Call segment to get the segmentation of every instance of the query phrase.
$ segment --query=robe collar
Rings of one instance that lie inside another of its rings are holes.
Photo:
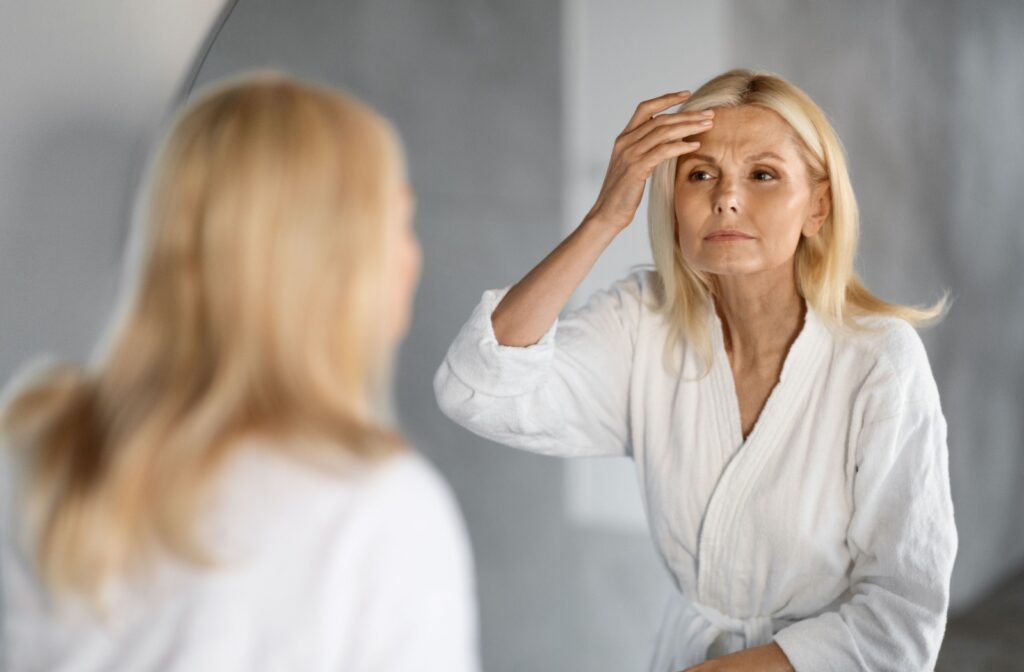
[[[721,432],[733,449],[754,441],[761,441],[764,435],[772,436],[776,429],[797,414],[806,403],[806,389],[811,383],[815,373],[823,364],[831,339],[830,331],[813,306],[807,301],[803,325],[785,357],[779,380],[766,401],[755,424],[747,438],[743,439],[737,392],[735,382],[724,345],[723,325],[711,301],[707,308],[712,346],[712,364],[710,374],[720,418]]]

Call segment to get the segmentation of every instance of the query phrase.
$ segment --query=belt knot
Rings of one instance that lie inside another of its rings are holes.
[[[730,616],[710,606],[691,600],[695,610],[699,613],[720,632],[730,632],[744,635],[748,647],[767,643],[771,640],[773,633],[773,620],[771,616],[756,616],[744,619]],[[714,633],[709,639],[713,640],[720,633]]]

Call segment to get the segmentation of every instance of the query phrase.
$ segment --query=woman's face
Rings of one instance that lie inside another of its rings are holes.
[[[674,204],[678,241],[684,259],[695,269],[717,275],[746,275],[773,270],[791,262],[801,235],[811,236],[817,233],[829,210],[827,182],[812,187],[805,163],[798,152],[792,129],[784,119],[772,110],[757,105],[745,105],[731,108],[716,108],[711,129],[690,138],[702,142],[695,152],[681,155],[677,163],[674,187]]]
[[[388,333],[392,346],[396,346],[404,336],[410,323],[413,302],[421,271],[422,253],[413,225],[415,206],[415,197],[411,188],[406,182],[397,187],[394,197],[397,207],[393,208],[391,219],[388,223],[387,266],[391,270],[387,301]]]

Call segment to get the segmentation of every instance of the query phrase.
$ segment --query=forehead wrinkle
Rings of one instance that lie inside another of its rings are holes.
[[[749,155],[743,160],[746,162],[754,162],[766,158],[773,158],[780,161],[787,161],[783,157],[772,151],[764,151],[755,154]],[[683,163],[689,160],[702,160],[711,163],[717,163],[716,159],[706,154],[696,153],[687,154]]]
[[[723,108],[716,110],[717,115],[715,126],[702,133],[697,139],[702,141],[701,149],[706,151],[720,149],[719,154],[738,154],[740,150],[751,149],[750,153],[744,158],[742,162],[753,162],[760,159],[770,157],[787,164],[791,159],[786,157],[794,147],[792,127],[774,111],[754,106],[741,106],[733,108]],[[691,153],[683,156],[696,159],[700,158],[717,165],[717,161],[707,153]]]
[[[773,111],[750,106],[741,106],[734,108],[725,107],[715,110],[718,114],[716,125],[696,138],[702,141],[700,149],[706,152],[688,153],[677,158],[675,169],[675,179],[679,179],[679,175],[685,167],[697,161],[704,161],[717,167],[719,162],[710,152],[726,157],[748,148],[752,150],[737,165],[749,165],[761,159],[773,158],[780,162],[785,169],[799,170],[799,166],[807,166],[807,160],[800,146],[802,144],[786,121]]]

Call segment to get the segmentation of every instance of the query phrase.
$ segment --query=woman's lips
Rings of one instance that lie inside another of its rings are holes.
[[[711,234],[705,237],[705,240],[712,242],[725,242],[734,241],[753,240],[751,236],[735,231],[719,231]]]

